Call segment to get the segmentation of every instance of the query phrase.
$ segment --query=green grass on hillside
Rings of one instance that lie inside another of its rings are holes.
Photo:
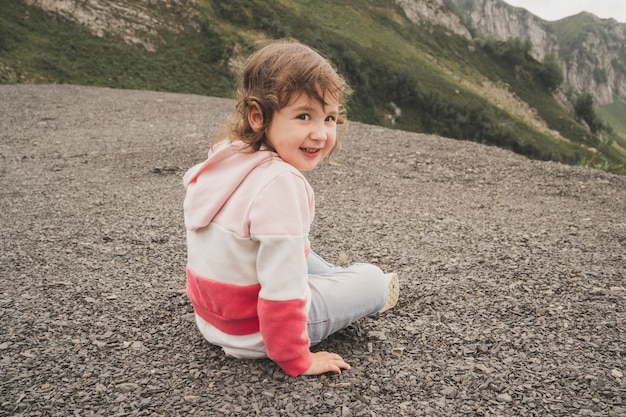
[[[596,109],[598,114],[604,122],[610,125],[614,130],[616,136],[615,138],[618,145],[626,152],[626,101],[622,100],[616,100],[613,104],[605,106],[601,106]]]
[[[168,38],[170,42],[161,46],[155,54],[141,47],[131,46],[114,39],[96,37],[80,27],[60,17],[53,18],[38,8],[28,6],[17,0],[0,1],[0,83],[24,82],[29,83],[68,83],[119,88],[155,90],[223,96],[231,93],[233,87],[232,78],[223,64],[228,52],[225,47],[219,48],[208,46],[221,44],[219,35],[206,26],[201,31]]]

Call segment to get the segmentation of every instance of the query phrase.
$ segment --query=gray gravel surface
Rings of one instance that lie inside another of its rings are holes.
[[[402,290],[398,307],[380,316],[364,319],[320,345],[320,349],[336,351],[353,366],[341,375],[290,378],[269,360],[244,361],[228,358],[204,340],[188,319],[192,309],[184,293],[185,240],[182,219],[182,173],[205,157],[209,141],[234,105],[230,100],[197,96],[65,86],[0,86],[0,211],[1,215],[0,290],[0,415],[26,416],[625,416],[626,178],[584,168],[528,160],[507,151],[476,144],[352,123],[337,159],[307,174],[316,192],[317,216],[311,237],[314,249],[333,263],[368,261],[400,274]]]

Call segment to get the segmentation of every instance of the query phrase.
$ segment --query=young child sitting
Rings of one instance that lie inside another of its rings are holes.
[[[299,43],[282,41],[265,46],[250,57],[243,71],[234,118],[215,140],[206,161],[191,168],[184,176],[186,191],[184,210],[188,252],[187,275],[187,294],[193,305],[199,330],[210,343],[221,346],[226,354],[239,358],[271,358],[290,376],[319,374],[329,372],[340,373],[350,367],[339,355],[327,352],[311,352],[310,347],[361,318],[393,307],[398,301],[398,278],[396,274],[385,274],[375,265],[360,263],[344,268],[333,266],[311,251],[308,234],[314,215],[314,196],[312,188],[300,171],[312,170],[337,147],[337,126],[346,123],[343,104],[351,91],[348,85],[329,62],[312,49]]]

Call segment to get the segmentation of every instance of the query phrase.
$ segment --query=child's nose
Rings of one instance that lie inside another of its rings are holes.
[[[311,138],[317,140],[323,140],[327,139],[327,128],[324,123],[315,123],[313,127],[311,133]]]

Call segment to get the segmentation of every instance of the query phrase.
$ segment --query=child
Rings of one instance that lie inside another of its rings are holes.
[[[332,266],[311,251],[308,235],[314,214],[314,193],[301,171],[312,170],[337,147],[337,126],[345,123],[343,104],[351,89],[330,63],[310,48],[298,43],[283,41],[266,46],[252,55],[245,66],[239,90],[235,116],[221,137],[217,137],[206,161],[190,169],[183,178],[187,191],[184,207],[188,251],[187,278],[187,293],[193,305],[199,330],[209,342],[221,346],[226,354],[239,358],[271,358],[290,376],[322,374],[328,372],[340,373],[350,367],[338,354],[325,352],[311,352],[310,347],[358,319],[394,307],[398,298],[398,279],[396,274],[385,275],[378,267],[368,264],[356,264],[346,268]]]

